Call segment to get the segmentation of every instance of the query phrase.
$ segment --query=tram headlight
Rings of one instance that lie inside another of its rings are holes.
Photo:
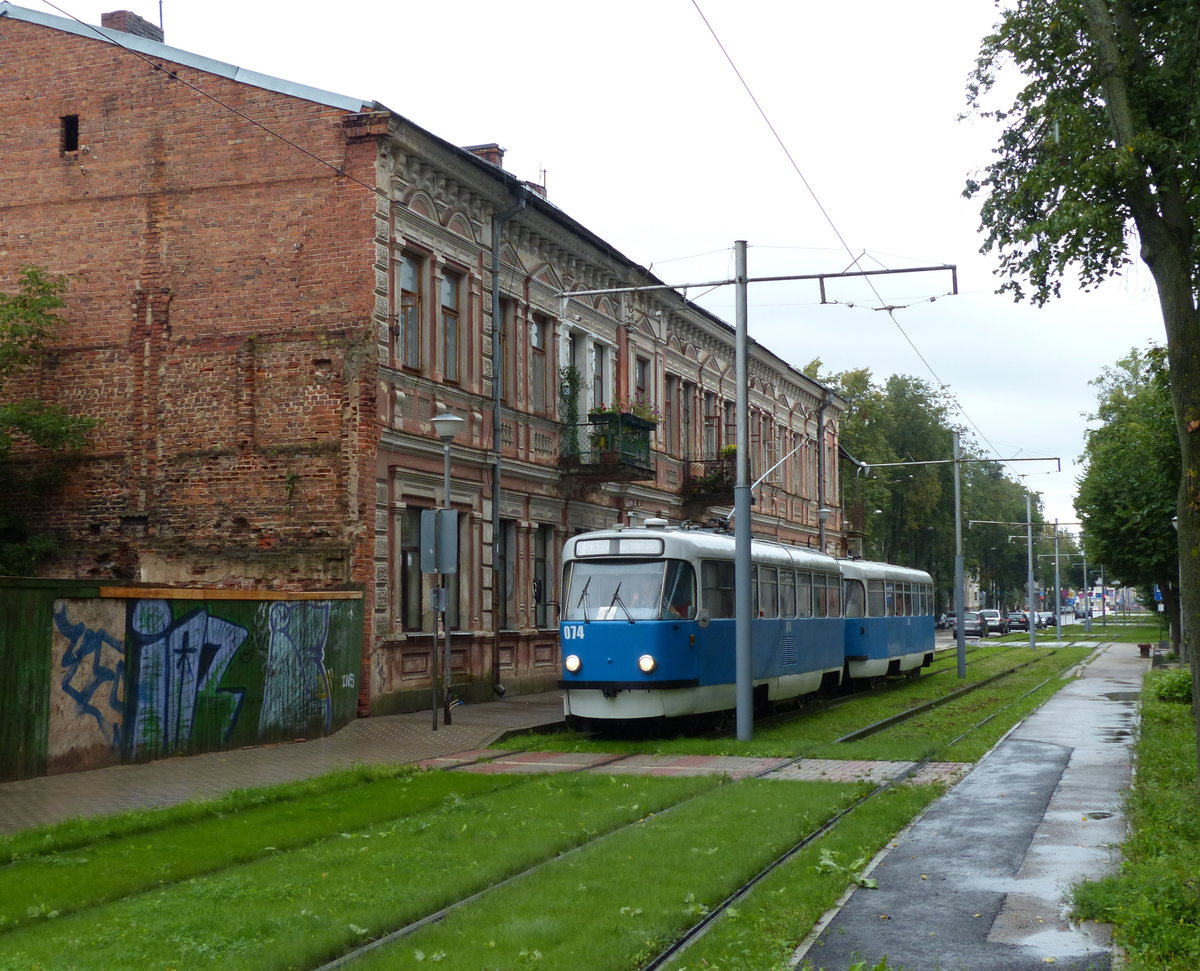
[[[569,654],[564,660],[564,666],[568,672],[573,674],[578,672],[582,665],[580,657],[574,654]]]
[[[639,657],[637,663],[640,670],[644,673],[651,673],[657,668],[657,663],[653,655],[645,654]]]

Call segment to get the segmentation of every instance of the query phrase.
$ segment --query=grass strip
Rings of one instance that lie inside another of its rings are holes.
[[[333,837],[316,844],[107,904],[83,913],[24,927],[0,939],[0,968],[109,969],[114,968],[188,968],[215,962],[241,969],[311,967],[362,942],[417,919],[539,862],[722,782],[713,778],[664,779],[573,774],[541,776],[470,799],[449,795],[438,808]]]
[[[817,750],[822,756],[832,758],[919,760],[930,756],[943,761],[973,761],[985,754],[1008,729],[1067,683],[1060,675],[1091,654],[1091,648],[1057,648],[1039,652],[1030,658],[1031,663],[1007,676],[871,736],[849,744],[823,747]],[[952,746],[952,741],[990,712],[998,712],[997,716]],[[1026,693],[1048,678],[1052,680],[1032,695]]]
[[[410,967],[429,961],[441,969],[510,969],[533,965],[546,971],[629,969],[643,965],[716,904],[849,801],[861,787],[785,781],[743,780],[616,835],[539,871],[360,961],[354,967],[364,969]]]
[[[133,810],[115,814],[74,819],[0,836],[0,866],[19,859],[91,845],[99,840],[146,834],[201,819],[221,817],[257,806],[270,806],[346,789],[365,783],[412,774],[415,770],[409,765],[358,765],[353,768],[335,771],[313,778],[263,787],[234,789],[212,799],[191,801],[163,808]]]
[[[98,840],[91,845],[19,859],[0,869],[0,934],[10,932],[24,922],[64,916],[130,895],[278,854],[342,832],[358,830],[371,824],[436,809],[448,799],[468,799],[527,780],[523,778],[409,771],[382,778],[362,778],[352,788],[339,784],[329,789],[318,787],[285,802],[269,801],[214,817],[206,816],[152,831]]]
[[[1157,699],[1155,685],[1172,671],[1150,672],[1142,691],[1140,732],[1136,747],[1136,778],[1126,803],[1130,834],[1122,849],[1124,860],[1118,873],[1099,880],[1082,883],[1073,890],[1074,916],[1078,918],[1113,923],[1114,935],[1124,952],[1126,971],[1191,971],[1200,966],[1200,823],[1196,808],[1200,803],[1200,781],[1197,776],[1195,728],[1189,704]]]
[[[985,646],[973,651],[965,681],[944,673],[936,677],[908,680],[883,693],[863,695],[830,710],[757,726],[751,741],[683,735],[667,738],[588,737],[576,733],[526,734],[504,740],[504,747],[532,750],[583,752],[652,752],[658,754],[685,754],[769,757],[869,758],[912,760],[926,756],[930,746],[922,744],[903,751],[889,749],[867,739],[853,743],[834,744],[835,740],[861,727],[911,709],[988,678],[1033,657],[1014,650],[1012,645]],[[1073,652],[1067,660],[1047,662],[1060,667],[1088,654],[1089,648],[1062,648],[1037,651],[1036,659],[1066,657],[1061,651]],[[1009,689],[1000,684],[996,688],[1002,695]],[[958,731],[942,733],[948,741]]]
[[[941,786],[904,786],[895,787],[856,808],[832,830],[765,878],[737,907],[730,910],[669,966],[676,971],[709,971],[734,968],[768,971],[787,967],[798,941],[806,938],[825,912],[834,906],[848,885],[862,879],[862,869],[908,822],[944,791]]]

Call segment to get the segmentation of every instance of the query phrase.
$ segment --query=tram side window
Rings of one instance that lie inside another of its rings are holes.
[[[731,618],[735,616],[735,574],[734,563],[730,561],[710,561],[701,562],[702,604],[708,609],[710,618]]]
[[[827,602],[828,616],[833,617],[842,617],[842,612],[841,593],[842,593],[840,580],[836,577],[830,576],[826,578]]]
[[[909,585],[906,583],[897,583],[895,586],[896,599],[895,600],[895,612],[896,616],[907,616],[910,612],[908,608],[908,593]]]
[[[813,610],[814,598],[812,584],[812,575],[808,573],[797,573],[797,617],[813,617]]]
[[[796,617],[795,576],[794,571],[786,570],[781,570],[779,586],[779,613],[781,617]]]
[[[661,605],[661,615],[663,619],[689,619],[695,617],[695,585],[694,572],[690,564],[683,561],[674,560],[668,561]]]
[[[759,617],[773,618],[778,616],[778,569],[774,567],[760,567],[758,572],[759,578]]]
[[[886,611],[886,616],[891,617],[897,616],[895,583],[891,581],[885,581],[884,587],[885,591]]]
[[[828,617],[828,605],[827,590],[824,576],[819,574],[813,574],[814,608],[814,617]]]
[[[868,609],[870,617],[886,617],[886,603],[884,585],[883,580],[868,580]]]
[[[844,583],[843,590],[844,600],[843,598],[844,616],[852,618],[859,618],[864,616],[866,592],[861,581],[848,579]]]

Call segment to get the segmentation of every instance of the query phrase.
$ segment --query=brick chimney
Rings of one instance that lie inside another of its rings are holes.
[[[162,43],[164,39],[164,34],[162,29],[130,11],[121,10],[102,14],[101,19],[101,25],[106,28],[121,31]]]
[[[496,143],[485,144],[465,147],[465,150],[470,152],[490,163],[498,167],[503,168],[503,158],[505,154],[505,150]]]

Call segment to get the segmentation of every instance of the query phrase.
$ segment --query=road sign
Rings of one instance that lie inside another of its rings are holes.
[[[457,511],[452,509],[422,510],[421,517],[420,536],[421,570],[423,574],[438,574],[449,575],[457,573],[458,547]]]

